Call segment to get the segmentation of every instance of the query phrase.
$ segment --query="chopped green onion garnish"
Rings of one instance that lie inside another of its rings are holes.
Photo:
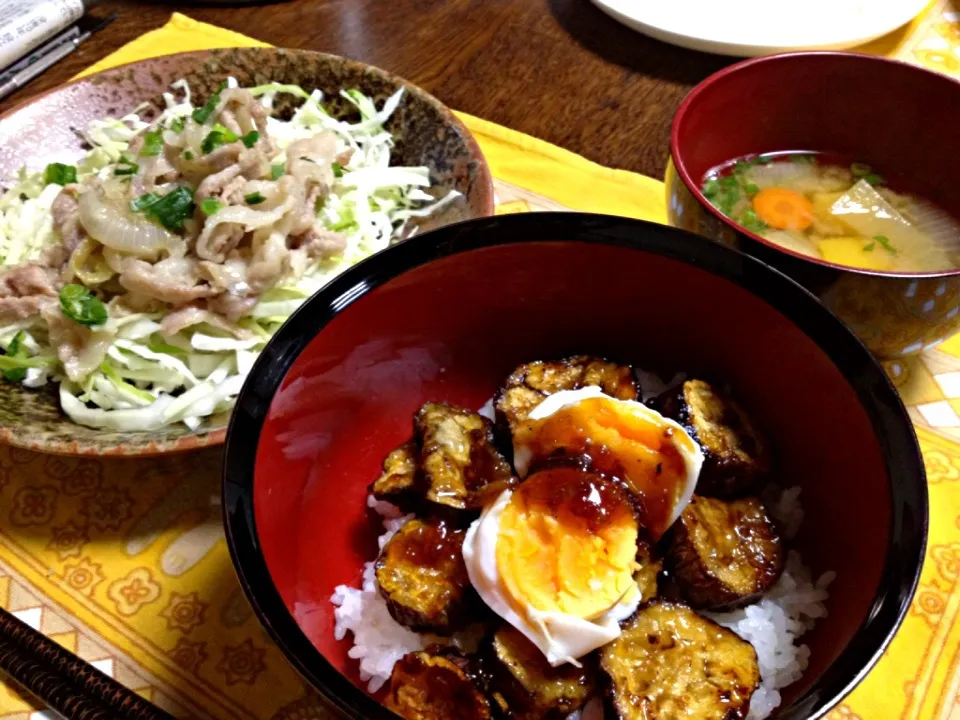
[[[705,197],[712,198],[716,196],[720,188],[719,184],[715,178],[705,181],[702,187],[702,192]]]
[[[259,192],[255,192],[244,196],[244,201],[249,205],[256,205],[262,203],[267,199]]]
[[[734,205],[736,204],[736,198],[728,196],[722,195],[717,203],[718,208],[725,216],[732,217]]]
[[[853,162],[850,167],[851,173],[856,177],[864,177],[872,173],[872,168],[868,165],[864,163]]]
[[[769,164],[773,162],[773,158],[769,156],[759,156],[757,159],[758,164],[765,165]]]
[[[195,207],[193,199],[193,192],[185,186],[179,186],[165,195],[160,196],[155,193],[148,193],[130,202],[131,209],[136,212],[143,212],[145,216],[159,223],[169,230],[174,231],[182,230],[184,221],[193,214]]]
[[[224,81],[218,89],[207,101],[203,107],[193,110],[192,117],[197,123],[204,124],[216,109],[220,102],[220,92],[227,87]]]
[[[142,211],[149,207],[157,201],[160,197],[155,193],[147,193],[131,201],[130,204],[131,210],[138,212]]]
[[[23,343],[27,334],[23,331],[18,331],[7,348],[6,356],[10,358],[29,358],[29,353]],[[26,367],[17,367],[3,370],[3,376],[6,381],[13,382],[22,382],[26,376]]]
[[[125,155],[122,155],[117,164],[119,166],[114,169],[114,175],[119,176],[134,175],[138,170],[140,166]]]
[[[754,183],[746,183],[744,186],[744,191],[749,195],[753,195],[759,193],[759,187]]]
[[[280,163],[272,165],[271,170],[271,180],[277,180],[285,174],[285,167],[283,163]]]
[[[718,183],[722,188],[729,189],[733,189],[738,187],[738,181],[736,177],[730,176],[726,176],[719,179]]]
[[[201,144],[201,149],[204,154],[209,154],[215,149],[224,145],[238,140],[237,135],[225,127],[218,124],[214,128],[204,139]]]
[[[176,133],[180,133],[184,130],[185,124],[185,120],[181,117],[177,117],[172,120],[169,126],[170,130]]]
[[[337,162],[332,162],[332,170],[335,178],[339,178],[343,176],[344,169],[342,165]]]
[[[260,133],[256,131],[252,131],[242,136],[240,139],[246,148],[252,148],[260,138]]]
[[[85,326],[94,326],[104,324],[108,317],[106,306],[85,287],[77,284],[67,284],[61,290],[59,296],[60,304],[63,314],[70,319]]]
[[[184,151],[183,156],[186,160],[190,161],[194,159],[194,154],[191,150],[188,150]]]
[[[755,211],[751,209],[746,209],[742,215],[740,221],[744,228],[752,232],[759,233],[766,230],[767,226],[764,222],[760,220]]]
[[[27,351],[22,346],[27,334],[23,331],[18,331],[8,346],[6,353],[11,356],[17,357],[22,355],[20,354]]]
[[[151,157],[160,155],[163,150],[163,145],[162,130],[144,133],[144,142],[139,154],[143,156]]]
[[[872,186],[883,185],[885,184],[885,179],[880,175],[875,173],[871,173],[866,175],[863,179]]]
[[[52,184],[57,184],[63,186],[68,184],[77,182],[77,172],[76,167],[67,165],[60,163],[53,163],[46,166],[44,173],[44,181],[47,185]]]
[[[863,249],[864,251],[869,252],[873,251],[876,245],[875,241],[868,243]]]
[[[200,207],[203,213],[208,216],[212,215],[224,207],[224,204],[215,198],[207,198],[202,201]]]
[[[883,235],[874,236],[874,240],[878,243],[885,249],[892,254],[897,254],[897,251],[892,245],[887,237]]]

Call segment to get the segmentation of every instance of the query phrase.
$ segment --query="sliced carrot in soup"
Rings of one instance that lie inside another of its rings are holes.
[[[803,195],[795,191],[779,187],[772,187],[761,190],[753,199],[752,204],[758,218],[771,227],[784,230],[804,230],[812,224],[813,218],[813,208],[811,202]]]

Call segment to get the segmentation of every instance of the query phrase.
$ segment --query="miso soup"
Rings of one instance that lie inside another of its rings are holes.
[[[890,272],[922,272],[950,270],[960,267],[960,221],[940,208],[916,195],[891,189],[882,175],[864,163],[844,164],[829,156],[806,152],[793,152],[744,157],[711,169],[703,179],[702,192],[720,212],[748,230],[790,251],[844,266]]]

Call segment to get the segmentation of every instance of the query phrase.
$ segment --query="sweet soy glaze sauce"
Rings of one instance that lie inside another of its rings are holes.
[[[454,527],[442,520],[420,523],[413,532],[404,533],[396,537],[400,542],[387,544],[387,550],[391,555],[402,558],[414,566],[441,570],[451,568],[462,568],[462,560],[461,550],[465,530]],[[466,577],[465,567],[461,574]]]
[[[544,469],[532,475],[513,492],[526,506],[543,514],[562,519],[567,515],[584,522],[590,533],[599,535],[606,527],[619,526],[636,521],[634,508],[626,489],[616,481],[582,469],[574,465]]]
[[[712,168],[703,176],[701,192],[716,209],[745,229],[791,252],[843,266],[885,272],[938,272],[960,267],[960,219],[910,191],[909,185],[855,159],[833,153],[792,151],[740,157]]]
[[[683,493],[686,479],[686,462],[674,442],[674,427],[651,422],[640,427],[632,427],[603,401],[588,399],[575,405],[566,407],[541,420],[528,422],[521,426],[516,443],[524,446],[532,455],[531,470],[572,467],[614,483],[626,489],[644,526],[657,537],[669,526],[678,500]],[[607,443],[595,442],[592,437],[597,430],[615,430],[617,434]]]

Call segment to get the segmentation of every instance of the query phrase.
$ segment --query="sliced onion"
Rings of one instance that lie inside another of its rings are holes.
[[[183,244],[183,239],[143,217],[132,214],[122,203],[104,198],[98,190],[94,189],[82,194],[79,200],[79,220],[86,232],[106,247],[144,259],[156,260],[162,252],[170,253]]]
[[[71,255],[68,264],[68,271],[88,287],[99,285],[112,278],[115,273],[105,260],[103,256],[99,251],[100,245],[91,238],[86,237],[75,249]]]
[[[196,242],[196,252],[199,257],[209,260],[222,261],[210,246],[214,232],[218,227],[227,223],[242,225],[247,232],[273,227],[289,212],[303,202],[302,192],[291,179],[284,178],[278,185],[280,192],[288,193],[281,204],[268,210],[261,211],[242,205],[229,206],[218,211],[208,218],[200,235]]]

